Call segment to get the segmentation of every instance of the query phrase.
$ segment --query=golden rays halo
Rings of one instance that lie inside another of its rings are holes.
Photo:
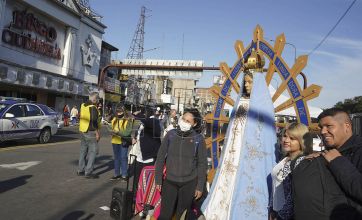
[[[281,83],[272,97],[273,104],[285,90],[289,95],[289,99],[275,107],[275,114],[293,106],[298,121],[308,126],[313,130],[317,130],[317,124],[311,122],[307,101],[315,98],[319,96],[322,87],[314,84],[302,89],[296,78],[307,65],[308,55],[302,55],[298,57],[292,67],[290,68],[281,56],[286,42],[285,35],[281,34],[277,37],[273,46],[268,43],[264,38],[264,34],[261,26],[257,25],[254,31],[252,42],[245,48],[242,41],[237,40],[234,46],[237,56],[237,60],[231,69],[225,62],[220,62],[220,69],[225,78],[224,83],[220,86],[216,85],[212,86],[209,90],[216,99],[213,112],[206,115],[204,119],[211,127],[211,136],[206,139],[206,144],[211,156],[212,162],[212,167],[208,174],[208,182],[212,182],[217,167],[219,163],[220,151],[220,143],[225,139],[225,134],[220,131],[224,124],[229,122],[229,118],[223,114],[223,110],[226,103],[233,106],[235,101],[230,95],[232,90],[239,94],[241,88],[237,81],[240,73],[245,71],[248,67],[244,61],[255,51],[262,59],[266,58],[269,60],[268,69],[261,69],[265,73],[265,79],[268,87],[275,73],[278,73]],[[275,124],[280,127],[286,126],[282,123]]]

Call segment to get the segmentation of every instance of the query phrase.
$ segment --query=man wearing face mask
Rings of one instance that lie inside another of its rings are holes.
[[[204,185],[206,180],[207,164],[207,154],[205,141],[203,136],[198,132],[201,125],[201,116],[197,109],[190,109],[185,111],[178,123],[177,129],[171,130],[167,133],[163,140],[157,156],[156,164],[155,179],[157,189],[161,191],[161,213],[158,219],[171,219],[175,205],[177,202],[176,217],[178,220],[185,210],[190,210],[193,200],[198,200],[202,195]],[[163,176],[163,170],[164,164],[166,167],[166,177]]]

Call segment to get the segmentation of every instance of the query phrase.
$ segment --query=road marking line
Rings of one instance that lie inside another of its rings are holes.
[[[101,209],[105,211],[107,211],[111,209],[107,206],[101,206],[103,207],[98,207]]]
[[[25,170],[33,166],[37,165],[41,163],[41,161],[28,161],[30,162],[25,162],[10,164],[0,164],[0,167],[4,168],[15,169],[21,170]]]
[[[42,144],[26,145],[12,147],[8,147],[2,148],[1,147],[0,152],[7,151],[15,150],[19,149],[23,149],[39,147],[47,147],[56,145],[65,144],[76,143],[81,141],[79,140],[73,140],[71,141],[60,142],[54,143]]]

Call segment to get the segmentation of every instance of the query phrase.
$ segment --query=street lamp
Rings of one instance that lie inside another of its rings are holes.
[[[295,45],[291,43],[287,42],[284,43],[291,46],[294,48],[294,59],[296,62],[297,56],[297,50]],[[269,41],[274,42],[275,42],[275,40],[269,39]]]
[[[291,43],[287,42],[284,43],[291,46],[294,48],[294,59],[296,63],[297,57],[297,50],[295,45]],[[306,89],[307,87],[307,79],[304,73],[302,72],[301,72],[298,74],[302,76],[304,81],[303,88]],[[275,42],[275,40],[269,39],[269,41],[274,42]]]

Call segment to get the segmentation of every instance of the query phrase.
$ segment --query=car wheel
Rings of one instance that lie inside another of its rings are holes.
[[[51,132],[49,128],[44,128],[41,132],[38,138],[39,143],[43,144],[47,143],[50,139],[51,135]]]

